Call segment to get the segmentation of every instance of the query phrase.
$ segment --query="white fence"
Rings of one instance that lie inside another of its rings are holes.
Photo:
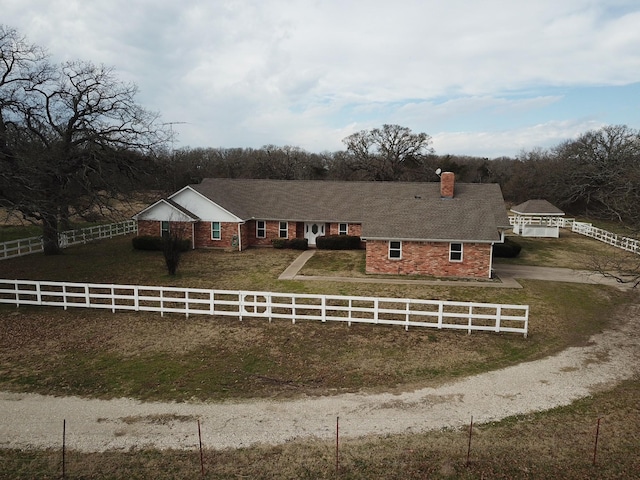
[[[591,223],[579,222],[571,218],[564,218],[537,216],[523,217],[509,216],[510,223],[515,227],[527,225],[569,228],[576,233],[587,236],[616,247],[636,254],[640,254],[640,240],[619,235],[593,226]],[[516,228],[513,232],[517,233]]]
[[[191,315],[200,314],[216,316],[231,316],[239,318],[289,319],[294,323],[298,320],[334,321],[356,323],[403,325],[406,330],[410,327],[425,327],[467,330],[469,334],[473,331],[520,333],[527,337],[528,328],[529,306],[429,300],[304,294],[196,289],[154,286],[116,285],[18,280],[0,280],[0,303],[20,305],[35,305],[107,309],[113,312],[121,310],[147,311]]]
[[[521,216],[509,215],[509,220],[511,225],[534,225],[554,227],[571,228],[571,227],[575,220],[572,218],[567,218],[555,216]]]
[[[640,240],[635,239],[618,235],[596,227],[589,223],[578,222],[574,222],[572,226],[572,231],[598,240],[621,249],[637,254],[640,254]]]
[[[124,222],[102,225],[74,230],[66,231],[59,234],[59,242],[61,249],[73,245],[85,243],[96,240],[110,238],[137,232],[137,222],[134,220],[129,220]],[[0,260],[41,252],[43,251],[43,242],[42,237],[38,236],[0,243]]]

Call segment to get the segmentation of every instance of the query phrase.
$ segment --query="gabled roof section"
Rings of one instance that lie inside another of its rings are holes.
[[[534,200],[529,200],[511,208],[511,211],[517,214],[524,215],[548,215],[559,216],[566,215],[563,211],[556,207],[546,200],[542,199],[536,199]]]
[[[334,181],[303,181],[207,178],[201,183],[190,187],[216,204],[242,219],[362,223],[362,238],[469,241],[491,242],[500,240],[500,230],[511,228],[499,184],[472,184],[456,183],[454,199],[441,199],[439,182],[356,182]]]
[[[168,221],[172,220],[181,221],[189,221],[196,222],[200,220],[199,217],[177,203],[169,199],[161,199],[143,210],[132,217],[137,220],[161,220]],[[178,217],[175,217],[170,213],[173,212]]]
[[[439,184],[435,183],[429,194],[410,197],[406,195],[395,197],[391,203],[384,198],[371,199],[367,209],[367,221],[363,225],[362,237],[366,239],[384,239],[438,241],[488,242],[501,241],[500,230],[509,228],[510,224],[500,189],[497,184],[470,184],[456,183],[455,197],[451,198],[441,198],[439,192]]]

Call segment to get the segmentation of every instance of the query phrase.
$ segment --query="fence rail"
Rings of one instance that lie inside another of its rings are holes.
[[[526,337],[528,332],[529,306],[431,300],[285,293],[196,289],[154,286],[117,285],[21,280],[0,280],[0,303],[20,305],[32,305],[108,309],[114,312],[121,310],[145,311],[191,315],[233,316],[239,318],[287,319],[294,323],[298,320],[332,321],[358,323],[401,325],[405,327],[424,327],[466,330],[469,334],[473,331],[520,333]]]
[[[137,222],[134,220],[127,220],[127,221],[61,232],[59,235],[59,243],[61,248],[65,248],[69,246],[86,243],[94,240],[105,239],[137,232]],[[42,236],[38,236],[0,243],[0,260],[41,252],[44,248]]]
[[[511,226],[520,225],[545,226],[554,227],[556,226],[564,228],[571,228],[576,219],[553,216],[522,216],[508,215]]]
[[[635,239],[628,237],[620,236],[614,233],[595,227],[590,223],[578,222],[574,222],[572,226],[572,231],[598,240],[621,249],[637,254],[640,254],[640,240]]]
[[[541,226],[569,228],[573,232],[595,239],[613,246],[636,254],[640,254],[640,240],[623,236],[595,227],[591,223],[579,222],[574,219],[570,218],[546,217],[542,216],[518,217],[510,215],[509,219],[512,226],[516,227],[529,225],[536,226]]]

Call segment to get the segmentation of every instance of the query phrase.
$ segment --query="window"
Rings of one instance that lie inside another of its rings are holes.
[[[168,221],[162,221],[161,224],[161,235],[163,238],[168,236],[170,232],[170,225]]]
[[[402,257],[402,242],[400,241],[390,241],[389,244],[389,258],[392,259],[401,259]]]
[[[463,258],[463,244],[461,243],[450,243],[449,260],[451,262],[462,262]]]
[[[265,238],[266,236],[266,222],[263,220],[260,220],[256,221],[256,237],[259,238]]]
[[[341,223],[339,224],[338,233],[340,235],[348,235],[348,224],[346,223]]]
[[[221,238],[221,226],[220,222],[212,222],[211,225],[211,233],[212,237],[210,237],[214,240],[220,240]]]
[[[288,238],[288,222],[281,222],[283,221],[279,222],[279,237],[282,238]]]

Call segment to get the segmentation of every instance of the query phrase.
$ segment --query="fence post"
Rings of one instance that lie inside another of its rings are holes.
[[[336,419],[336,474],[338,474],[339,470],[339,416],[337,416]]]
[[[203,478],[205,477],[204,460],[203,453],[203,449],[201,431],[200,421],[199,418],[197,422],[198,428],[199,445],[200,455],[201,473]]]
[[[410,313],[410,302],[408,299],[405,304],[405,312],[406,310],[405,317],[405,331],[408,331],[409,327]]]
[[[471,442],[472,437],[473,421],[473,416],[471,416],[471,420],[470,424],[468,440],[468,449],[466,463],[467,468],[469,465],[470,460]]]
[[[594,447],[593,460],[593,464],[595,467],[596,463],[596,460],[598,443],[600,426],[601,418],[598,418],[597,421],[596,431]]]
[[[64,479],[66,475],[66,419],[63,419],[63,428],[62,449],[62,478]]]

